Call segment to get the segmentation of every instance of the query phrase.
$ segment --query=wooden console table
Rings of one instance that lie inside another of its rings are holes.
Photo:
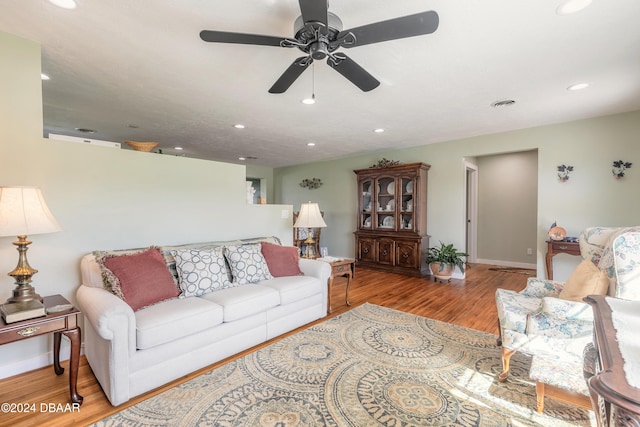
[[[548,240],[547,243],[548,245],[546,257],[546,263],[547,277],[549,280],[553,280],[553,273],[552,258],[557,255],[563,253],[576,256],[580,256],[580,250],[579,243],[577,242],[558,241]]]
[[[629,326],[628,335],[623,338],[628,341],[634,340],[634,334],[638,334],[634,327],[640,320],[640,302],[617,299],[601,296],[589,296],[584,300],[592,306],[594,313],[594,343],[596,354],[595,374],[588,379],[588,386],[599,427],[620,426],[640,426],[640,388],[630,385],[624,367],[625,363],[637,364],[637,354],[623,354],[619,343],[620,335],[614,326],[613,313],[617,313]],[[585,360],[585,372],[587,369],[586,362],[592,355],[586,355]]]
[[[54,347],[53,351],[54,361],[53,367],[56,374],[61,375],[65,369],[60,365],[60,355],[61,335],[63,334],[69,338],[71,343],[69,381],[71,402],[82,405],[83,398],[77,391],[77,381],[81,342],[81,331],[78,325],[78,316],[81,312],[71,305],[71,308],[60,312],[51,312],[45,316],[7,324],[0,317],[0,344],[6,344],[50,333],[54,333]],[[62,295],[44,296],[44,304],[47,311],[56,306],[61,306],[70,304]]]

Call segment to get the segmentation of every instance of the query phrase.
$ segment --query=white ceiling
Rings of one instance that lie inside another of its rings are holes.
[[[172,148],[181,145],[186,156],[239,163],[238,156],[253,156],[247,163],[275,167],[346,156],[362,152],[421,145],[466,137],[630,111],[640,109],[640,0],[594,0],[588,8],[567,17],[555,13],[562,0],[331,0],[329,10],[341,17],[345,29],[432,9],[440,15],[440,26],[434,34],[358,47],[345,52],[381,82],[379,87],[365,94],[322,61],[315,62],[284,94],[268,94],[268,89],[300,53],[297,49],[202,42],[198,33],[203,29],[292,37],[299,6],[297,0],[115,0],[101,1],[79,0],[76,10],[61,9],[44,0],[0,0],[0,30],[36,41],[42,45],[42,69],[52,79],[43,83],[45,136],[50,132],[111,141],[158,141],[166,154],[179,153]],[[565,89],[578,81],[592,85],[587,89],[573,93]],[[306,106],[299,101],[311,94],[315,83],[316,105]],[[517,101],[510,107],[490,107],[493,102],[505,99]],[[96,129],[96,134],[79,134],[74,128]],[[382,127],[387,131],[378,135],[372,129]],[[243,130],[234,129],[236,122],[247,126]]]

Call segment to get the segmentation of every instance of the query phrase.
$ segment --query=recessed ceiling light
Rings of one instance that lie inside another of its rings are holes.
[[[571,85],[568,88],[567,86],[567,90],[572,91],[578,91],[586,88],[589,87],[589,83],[588,83],[582,82],[584,83],[579,83]]]
[[[96,132],[95,130],[86,128],[75,128],[75,130],[76,130],[83,133],[88,133],[92,134]]]
[[[183,150],[183,147],[177,146],[173,148],[176,150]]]
[[[307,105],[311,105],[315,104],[315,95],[311,95],[313,96],[310,98],[306,98],[301,101],[303,104]]]
[[[51,3],[59,7],[66,9],[74,9],[78,6],[74,0],[49,0]]]
[[[41,80],[50,80],[50,77],[47,75],[43,73],[41,73]]]
[[[378,129],[374,129],[373,132],[376,133],[381,133],[385,132],[385,129],[381,128],[376,128]]]
[[[239,157],[238,160],[243,161],[247,160],[246,159],[245,157]]]
[[[308,142],[306,145],[310,147],[313,147],[317,144],[313,142],[312,142]]]
[[[245,125],[241,124],[236,124],[235,123],[234,128],[239,129],[244,129],[245,127]]]
[[[503,100],[497,101],[491,104],[492,107],[497,107],[510,106],[514,104],[515,104],[516,101],[511,99],[507,99]]]
[[[584,9],[591,4],[592,0],[568,0],[563,3],[557,7],[556,12],[559,15],[567,15],[575,13]]]

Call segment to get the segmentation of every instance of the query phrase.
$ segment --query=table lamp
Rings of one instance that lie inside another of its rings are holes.
[[[314,228],[326,227],[326,224],[323,219],[319,207],[317,203],[308,202],[301,204],[301,206],[294,228],[307,228],[308,230],[307,237],[304,243],[306,246],[306,251],[303,257],[306,258],[316,258],[317,255],[314,248],[315,241],[311,229]]]
[[[13,296],[7,299],[0,309],[6,323],[42,316],[46,314],[41,296],[36,293],[35,288],[31,285],[32,277],[38,271],[29,265],[27,258],[28,247],[32,242],[27,239],[27,235],[55,232],[62,229],[49,210],[39,188],[29,187],[0,187],[0,237],[17,236],[17,241],[13,242],[19,254],[18,264],[15,269],[7,274],[15,279],[16,286],[13,290]]]

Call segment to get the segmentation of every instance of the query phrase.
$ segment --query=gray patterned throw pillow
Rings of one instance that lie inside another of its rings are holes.
[[[261,245],[259,244],[251,244],[236,246],[227,246],[225,249],[225,255],[230,265],[233,278],[233,283],[238,285],[242,284],[255,283],[261,280],[267,280],[273,278],[269,270],[264,257],[261,251]]]
[[[215,247],[206,249],[193,249],[171,250],[171,253],[176,261],[176,267],[179,279],[179,285],[182,293],[179,297],[200,296],[215,291],[235,286],[229,280],[227,268],[222,247]]]

